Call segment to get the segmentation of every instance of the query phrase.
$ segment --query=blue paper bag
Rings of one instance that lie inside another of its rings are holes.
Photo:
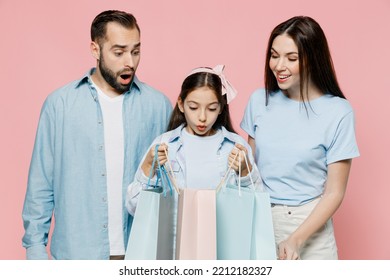
[[[174,255],[173,249],[174,243],[173,236],[174,238],[174,205],[173,196],[163,194],[163,188],[158,188],[142,190],[140,196],[135,214],[126,252],[125,259],[142,260],[173,259]]]
[[[157,181],[162,186],[151,186],[147,189],[141,190],[135,213],[126,251],[125,259],[142,260],[170,260],[174,259],[175,205],[175,197],[176,193],[173,193],[170,180],[164,167],[159,164],[156,171],[157,177]],[[155,170],[153,165],[151,170]],[[158,146],[155,147],[157,151]],[[150,179],[148,184],[150,186]],[[150,173],[149,180],[151,175]]]
[[[248,260],[251,256],[251,246],[253,230],[252,230],[254,215],[255,196],[253,191],[242,188],[240,192],[236,186],[228,185],[220,190],[217,194],[217,259],[224,260],[230,260],[235,259]]]
[[[251,259],[264,260],[274,260],[277,258],[276,253],[276,248],[273,225],[271,208],[270,197],[268,193],[266,192],[255,191],[255,204],[254,211],[253,230],[252,234]]]

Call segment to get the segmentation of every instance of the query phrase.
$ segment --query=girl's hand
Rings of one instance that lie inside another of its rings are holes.
[[[156,145],[152,146],[148,152],[143,163],[142,164],[141,169],[142,169],[145,176],[149,176],[150,172],[151,174],[151,169],[153,165],[153,161],[155,157],[155,153]],[[154,163],[154,169],[152,175],[153,177],[155,172],[155,171],[158,167],[158,162],[163,165],[167,162],[168,147],[167,144],[163,143],[159,145],[157,152],[157,159],[158,161]],[[165,151],[166,149],[167,153],[165,153],[164,149]]]
[[[243,145],[236,143],[234,147],[229,155],[228,159],[228,163],[229,167],[231,165],[233,170],[235,170],[238,174],[239,172],[239,167],[241,167],[241,177],[245,177],[246,176],[251,172],[252,168],[251,163],[247,160],[249,166],[247,166],[244,155],[245,155],[248,160],[248,151]]]

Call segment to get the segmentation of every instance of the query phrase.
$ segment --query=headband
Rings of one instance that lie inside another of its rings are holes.
[[[188,76],[196,73],[205,72],[215,74],[221,79],[222,87],[222,95],[226,95],[228,105],[236,96],[237,92],[235,89],[229,82],[226,78],[223,72],[225,66],[223,65],[216,65],[215,67],[211,69],[209,68],[201,67],[193,69]]]

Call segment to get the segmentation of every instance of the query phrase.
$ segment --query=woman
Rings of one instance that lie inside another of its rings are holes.
[[[265,76],[265,89],[256,90],[252,95],[247,106],[241,126],[248,134],[248,141],[255,154],[255,160],[262,176],[265,187],[269,192],[271,197],[274,227],[279,259],[338,259],[332,221],[332,217],[342,202],[346,189],[352,158],[359,156],[354,129],[354,113],[338,84],[325,34],[318,23],[310,17],[296,16],[276,26],[270,36],[266,55]]]

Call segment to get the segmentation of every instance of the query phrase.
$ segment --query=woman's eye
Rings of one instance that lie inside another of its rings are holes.
[[[191,107],[190,105],[189,109],[192,110],[196,110],[198,108],[196,107]]]

